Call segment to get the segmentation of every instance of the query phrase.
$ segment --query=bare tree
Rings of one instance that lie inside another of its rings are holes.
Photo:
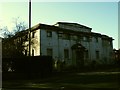
[[[27,24],[23,21],[22,22],[18,16],[17,18],[13,18],[13,22],[12,22],[14,25],[12,31],[9,31],[7,26],[5,26],[1,28],[0,29],[0,30],[2,34],[1,35],[5,38],[9,38],[14,36],[18,33],[22,31],[27,29],[28,28]]]
[[[7,26],[6,26],[2,28],[1,29],[1,33],[2,37],[7,38],[9,38],[13,36],[14,35],[13,32],[11,32],[9,31]]]
[[[19,21],[20,18],[18,17],[19,18],[15,18],[14,17],[13,22],[15,25],[13,29],[14,34],[15,34],[21,31],[26,30],[27,26],[27,24],[23,21]]]
[[[20,32],[24,33],[25,32],[24,29],[25,31],[27,27],[27,23],[26,25],[24,21],[22,22],[23,21],[19,21],[19,18],[15,18],[13,24],[14,22],[15,27],[14,25],[12,32],[9,31],[7,27],[5,27],[2,29],[3,33],[3,37],[4,37],[2,41],[3,45],[2,44],[3,48],[2,46],[3,56],[7,56],[5,55],[12,57],[10,56],[15,56],[20,55],[18,56],[22,55],[22,51],[24,48],[23,43],[27,40],[22,38],[21,40],[21,36],[18,36],[22,33]]]

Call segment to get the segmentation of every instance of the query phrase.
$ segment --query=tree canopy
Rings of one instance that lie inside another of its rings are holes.
[[[27,40],[25,39],[20,38],[22,37],[16,36],[28,28],[27,27],[27,26],[24,21],[19,21],[19,18],[15,18],[13,24],[14,22],[14,26],[12,31],[9,31],[7,27],[7,26],[3,28],[2,29],[4,39],[3,37],[2,42],[2,52],[3,58],[6,57],[4,58],[9,57],[16,57],[21,56],[24,54],[22,53],[24,49],[24,45],[22,44]]]

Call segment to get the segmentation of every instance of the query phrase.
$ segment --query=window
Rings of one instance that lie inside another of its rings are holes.
[[[99,59],[99,51],[96,51],[96,59]]]
[[[34,49],[32,49],[32,56],[34,56]]]
[[[25,56],[27,56],[27,50],[25,50]]]
[[[47,49],[47,54],[48,56],[52,56],[53,54],[53,50],[50,48]]]
[[[59,38],[63,36],[61,35],[64,33],[59,32],[58,35]]]
[[[69,40],[70,38],[70,34],[65,34],[64,33],[63,38]]]
[[[86,59],[87,58],[89,58],[89,54],[87,49],[85,52]]]
[[[32,32],[32,38],[35,38],[35,32]]]
[[[28,40],[28,35],[25,35],[23,38],[26,40]]]
[[[86,37],[83,37],[83,40],[86,41]]]
[[[75,35],[71,35],[72,40],[77,40],[77,36]]]
[[[106,42],[103,38],[102,43],[103,48],[105,45],[106,47]]]
[[[112,46],[113,46],[112,43],[112,41],[109,41],[109,45]]]
[[[82,39],[85,41],[89,42],[90,41],[90,37],[88,36],[86,36]]]
[[[77,39],[79,40],[83,40],[83,36],[79,35],[77,35]]]
[[[108,40],[104,40],[103,38],[102,43],[103,48],[104,47],[108,47],[109,45],[112,46],[112,41],[111,44]]]
[[[69,50],[68,49],[64,49],[64,57],[65,59],[69,58]]]
[[[86,38],[86,42],[87,40],[89,43],[90,39],[88,35]]]
[[[52,37],[52,31],[47,31],[47,37]]]
[[[95,37],[96,42],[98,42],[98,37]]]

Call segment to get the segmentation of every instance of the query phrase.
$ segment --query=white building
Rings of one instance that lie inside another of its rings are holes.
[[[55,61],[60,61],[65,62],[66,65],[86,65],[92,62],[92,61],[96,61],[98,63],[111,63],[112,61],[113,46],[112,41],[113,41],[112,37],[98,33],[91,32],[92,28],[90,28],[86,26],[75,23],[59,22],[54,25],[39,24],[35,26],[32,27],[31,38],[31,55],[34,56],[44,55],[48,55],[52,56]],[[28,55],[29,51],[28,52],[29,48],[27,47],[26,46],[24,53],[24,54]],[[26,45],[30,43],[26,42],[25,42]]]

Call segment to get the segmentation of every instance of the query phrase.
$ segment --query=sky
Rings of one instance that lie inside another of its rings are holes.
[[[41,23],[51,25],[56,24],[54,23],[62,21],[67,22],[78,23],[92,28],[92,32],[94,32],[104,34],[114,38],[112,39],[116,39],[113,42],[113,47],[117,49],[118,49],[118,2],[32,2],[32,26],[37,25],[35,24]],[[14,24],[13,22],[14,18],[20,17],[20,20],[25,22],[28,23],[28,2],[0,2],[0,28],[7,26],[10,31],[12,30]]]

